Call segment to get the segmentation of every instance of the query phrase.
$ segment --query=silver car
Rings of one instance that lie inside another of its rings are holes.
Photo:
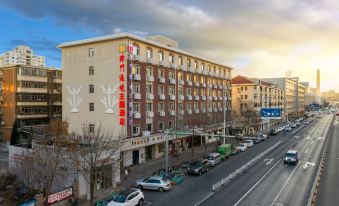
[[[169,190],[171,187],[171,182],[168,180],[164,178],[157,176],[153,176],[148,178],[142,179],[140,179],[136,181],[136,185],[138,189],[148,189],[157,190],[161,192],[162,192],[165,190]]]

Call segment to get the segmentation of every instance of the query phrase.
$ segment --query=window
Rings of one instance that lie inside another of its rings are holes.
[[[175,109],[174,103],[169,103],[168,107],[169,105],[169,111],[174,111]]]
[[[94,48],[89,48],[89,57],[94,57]]]
[[[159,60],[160,62],[164,61],[164,55],[162,51],[159,51],[158,56],[159,54]]]
[[[186,105],[186,109],[189,110],[191,110],[191,103],[189,101]]]
[[[149,59],[151,59],[153,56],[152,50],[149,46],[146,50],[146,57]]]
[[[158,125],[158,131],[163,131],[164,130],[164,126],[162,122],[159,122]],[[159,148],[159,153],[160,151],[160,146]]]
[[[159,69],[158,72],[158,77],[160,78],[164,78],[165,74],[164,69]]]
[[[138,125],[133,125],[132,128],[132,135],[134,136],[138,136],[140,133],[140,126]]]
[[[182,58],[183,57],[179,56],[178,61],[178,65],[182,65],[183,61],[182,63]]]
[[[206,92],[206,90],[205,89],[201,89],[200,92],[201,92],[201,96],[205,96]]]
[[[202,84],[205,83],[205,79],[202,75],[200,78],[200,81]]]
[[[138,103],[133,103],[133,112],[140,112],[140,104]]]
[[[245,99],[247,99],[247,95],[245,95]]]
[[[187,63],[187,68],[190,68],[191,64],[191,63],[190,59],[187,59],[186,65]]]
[[[146,130],[152,132],[152,124],[146,124]]]
[[[140,55],[140,47],[137,43],[133,43],[134,48],[133,49],[133,55]]]
[[[146,111],[151,112],[153,111],[153,104],[151,103],[147,103],[146,106]]]
[[[94,111],[94,103],[89,103],[89,111]]]
[[[146,70],[146,75],[149,76],[153,76],[153,71],[152,67],[147,67]]]
[[[178,105],[178,110],[183,110],[183,105],[184,104],[180,103]]]
[[[140,66],[138,65],[133,64],[132,69],[132,74],[140,74]]]
[[[239,96],[242,98],[240,99],[243,99],[243,95]]]
[[[169,61],[170,63],[174,63],[174,56],[175,55],[171,54],[169,56]]]
[[[164,86],[163,85],[159,85],[158,88],[158,94],[164,94]]]
[[[179,87],[178,90],[179,95],[183,95],[183,88],[181,87]]]
[[[244,87],[244,90],[247,91],[247,87]]]
[[[89,132],[90,134],[94,134],[95,130],[95,125],[93,124],[89,124]]]
[[[206,108],[206,106],[205,102],[201,102],[201,108],[204,109]]]
[[[191,95],[191,88],[187,88],[186,93],[188,94],[186,95]]]
[[[153,85],[146,85],[146,93],[151,94],[153,94]]]
[[[158,110],[159,112],[164,111],[164,103],[158,103]]]
[[[194,61],[194,69],[196,70],[198,67],[198,62],[196,61]]]
[[[140,85],[138,84],[133,84],[133,93],[140,93]]]
[[[168,128],[171,129],[173,128],[173,123],[174,122],[170,121],[168,123]]]
[[[191,80],[191,75],[189,74],[186,75],[186,79],[189,83]]]
[[[94,93],[94,85],[90,84],[92,85],[89,85],[89,93]]]
[[[172,86],[171,86],[167,89],[169,89],[169,95],[175,95],[175,88]]]
[[[89,68],[89,74],[90,76],[94,75],[94,68],[95,67],[91,66]]]
[[[199,108],[198,102],[194,102],[194,109],[198,110]]]
[[[171,79],[175,79],[175,76],[173,71],[169,71],[169,78]]]
[[[198,89],[194,89],[193,94],[196,96],[200,95],[199,94]]]
[[[0,132],[0,140],[1,140],[5,139],[3,137],[3,132]]]

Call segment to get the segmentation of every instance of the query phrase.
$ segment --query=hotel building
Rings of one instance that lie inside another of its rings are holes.
[[[51,119],[61,119],[62,93],[62,71],[55,69],[48,69],[44,67],[40,67],[19,65],[9,65],[0,67],[0,142],[6,142],[10,141],[13,125],[16,120],[17,124],[17,128],[21,128],[48,124]]]
[[[237,76],[232,79],[232,116],[234,124],[233,128],[233,132],[236,133],[252,135],[260,131],[265,130],[274,125],[280,122],[282,120],[275,120],[261,119],[260,114],[261,108],[278,108],[283,109],[283,91],[277,85],[258,79],[253,78],[249,78],[242,76]]]
[[[120,157],[124,166],[143,163],[148,160],[162,157],[164,153],[165,130],[178,131],[170,134],[170,151],[182,151],[193,145],[196,138],[184,132],[190,131],[194,128],[209,134],[216,134],[223,131],[224,110],[226,114],[226,127],[230,127],[231,103],[231,76],[232,68],[178,49],[178,42],[162,36],[143,38],[130,34],[118,34],[64,43],[58,46],[62,51],[63,83],[63,119],[69,121],[70,132],[80,132],[83,124],[88,124],[90,131],[94,131],[97,126],[101,125],[107,130],[113,131],[113,138],[119,136],[125,138]],[[206,135],[203,141],[209,141],[214,139]]]

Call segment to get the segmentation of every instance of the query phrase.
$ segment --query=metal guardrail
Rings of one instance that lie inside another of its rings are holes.
[[[254,163],[260,159],[268,153],[274,149],[279,145],[280,145],[282,141],[280,140],[274,145],[269,148],[262,153],[251,160],[232,173],[230,174],[226,177],[222,179],[218,182],[214,184],[213,183],[212,190],[215,191],[222,186],[230,181],[235,177],[240,174],[244,172],[244,170],[251,166]]]

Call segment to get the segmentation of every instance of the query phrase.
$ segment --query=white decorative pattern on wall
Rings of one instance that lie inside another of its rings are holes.
[[[67,100],[68,102],[71,106],[72,107],[71,110],[72,113],[76,113],[80,111],[78,109],[80,102],[81,104],[82,100],[79,96],[81,88],[81,86],[78,88],[70,88],[68,85],[67,88],[71,96]]]
[[[102,88],[104,95],[104,97],[100,99],[101,101],[104,105],[106,109],[105,108],[105,113],[108,114],[113,114],[114,112],[113,107],[118,103],[118,99],[115,95],[115,94],[117,90],[118,86],[112,89],[110,85],[109,85],[107,89],[106,88],[104,85],[100,85],[101,89]]]

